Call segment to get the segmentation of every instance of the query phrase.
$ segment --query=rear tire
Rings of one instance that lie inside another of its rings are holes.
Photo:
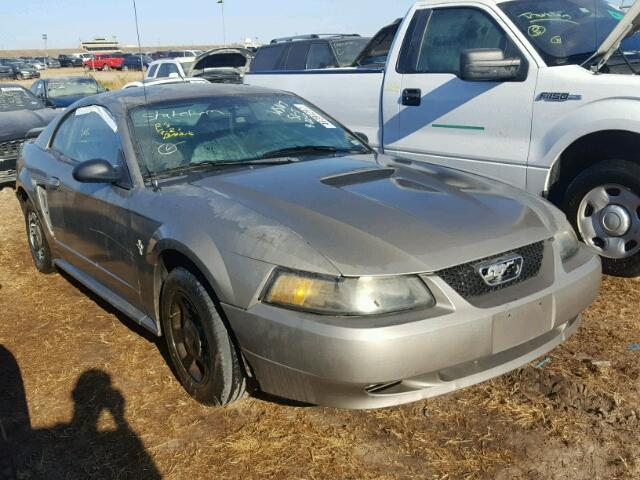
[[[186,391],[199,402],[208,405],[222,406],[231,403],[243,396],[246,390],[246,383],[235,346],[216,306],[208,291],[196,277],[186,269],[178,267],[170,272],[163,285],[160,302],[160,308],[162,327],[174,371]]]
[[[576,231],[584,241],[601,255],[604,274],[621,277],[635,277],[640,275],[640,165],[626,160],[606,160],[591,167],[580,173],[569,185],[563,200],[562,208]]]
[[[109,65],[106,65],[106,64],[102,67],[102,71],[108,72],[109,70],[110,72],[110,68]]]
[[[27,238],[30,252],[36,268],[40,272],[46,274],[54,272],[54,267],[52,254],[38,213],[31,202],[27,201],[24,208],[25,221],[27,233]]]

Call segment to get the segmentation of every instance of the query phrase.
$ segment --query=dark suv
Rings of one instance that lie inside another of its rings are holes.
[[[334,68],[350,66],[366,46],[370,39],[358,35],[318,34],[308,35],[275,39],[268,45],[259,48],[251,66],[251,73]]]
[[[74,67],[83,67],[83,62],[82,58],[76,57],[72,55],[61,54],[58,56],[58,60],[61,66],[65,68]]]

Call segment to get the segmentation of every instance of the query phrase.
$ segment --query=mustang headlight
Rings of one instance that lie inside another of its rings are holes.
[[[579,249],[579,241],[573,228],[567,223],[561,230],[557,232],[554,238],[554,242],[558,248],[562,261],[566,261],[576,255]]]
[[[307,311],[324,315],[356,316],[365,315],[372,315],[431,307],[436,303],[433,296],[419,277],[415,276],[381,277],[337,278],[283,270],[276,270],[261,300],[267,303],[291,309]]]

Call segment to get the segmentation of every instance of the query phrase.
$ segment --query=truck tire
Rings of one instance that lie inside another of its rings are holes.
[[[27,237],[30,252],[36,268],[40,272],[46,274],[52,273],[55,270],[50,247],[44,231],[40,217],[30,200],[25,203],[24,211]]]
[[[246,383],[235,346],[215,304],[207,290],[193,273],[179,266],[170,272],[163,285],[160,302],[160,310],[162,327],[174,372],[187,392],[198,401],[206,405],[224,406],[240,398],[246,392]]]
[[[603,272],[609,275],[621,277],[635,277],[640,275],[640,165],[627,160],[606,160],[587,169],[578,175],[569,185],[565,194],[562,207],[569,220],[584,242],[596,250],[602,258]]]
[[[105,64],[102,68],[101,70],[107,72],[105,71],[110,71],[110,69],[109,65]]]

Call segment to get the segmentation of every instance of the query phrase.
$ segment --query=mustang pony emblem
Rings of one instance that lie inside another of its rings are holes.
[[[523,259],[520,255],[514,254],[485,262],[476,266],[476,270],[480,275],[485,283],[490,286],[498,286],[517,279],[521,276],[523,265]]]

